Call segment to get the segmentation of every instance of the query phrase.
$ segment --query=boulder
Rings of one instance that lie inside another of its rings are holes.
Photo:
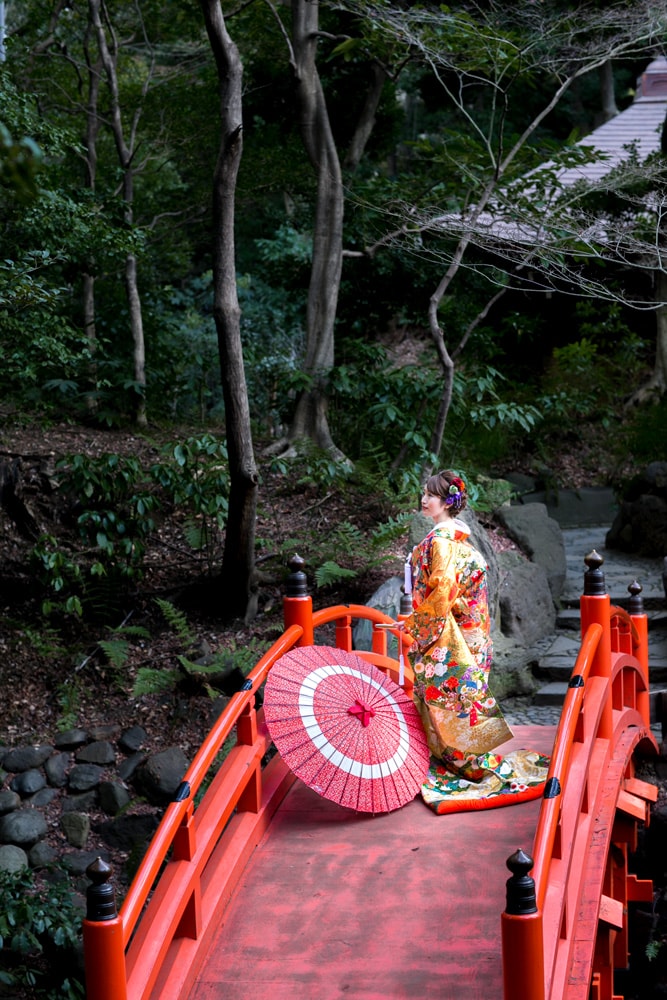
[[[31,769],[16,774],[10,783],[10,789],[18,794],[23,798],[33,795],[42,789],[46,786],[46,779],[42,771],[36,768]]]
[[[124,752],[130,754],[137,752],[144,746],[148,738],[148,734],[144,728],[136,724],[123,732],[119,740],[119,748]]]
[[[162,805],[169,803],[172,799],[183,778],[188,762],[182,750],[178,747],[170,747],[163,751],[152,755],[136,770],[134,777],[134,784],[138,791],[146,797],[151,804]]]
[[[623,501],[611,527],[606,536],[605,543],[607,547],[650,557],[659,557],[667,554],[667,500],[651,493],[645,493],[632,500]]]
[[[388,579],[377,589],[368,601],[366,605],[381,611],[395,620],[400,612],[401,599],[403,595],[403,578],[396,576]],[[365,620],[357,620],[353,632],[353,643],[355,649],[364,650],[370,650],[372,646],[371,638],[372,634],[372,624]],[[388,655],[395,656],[397,651],[397,639],[389,634],[387,638],[388,646]]]
[[[546,505],[540,502],[499,508],[496,512],[496,516],[508,534],[528,557],[533,562],[543,567],[546,573],[553,602],[557,605],[565,583],[567,567],[564,543],[561,530],[557,521],[549,516]]]
[[[28,853],[28,862],[30,867],[38,869],[50,866],[57,862],[58,855],[54,848],[44,841],[40,841],[32,847]]]
[[[107,781],[101,783],[99,787],[99,800],[101,808],[107,815],[114,816],[129,805],[131,800],[127,788],[119,782]]]
[[[667,461],[654,461],[644,468],[627,486],[617,514],[606,537],[605,543],[607,547],[650,557],[663,557],[667,555]]]
[[[542,638],[554,632],[556,618],[556,612],[546,572],[541,564],[529,562],[512,552],[506,552],[499,555],[498,560],[501,572],[501,578],[499,602],[500,624],[502,633],[522,645],[529,647]]]
[[[90,832],[90,821],[89,817],[86,813],[74,812],[63,813],[60,821],[61,827],[69,844],[74,847],[79,848],[84,848],[87,842]]]
[[[122,781],[126,781],[130,780],[138,768],[146,759],[146,754],[140,752],[136,752],[124,760],[118,767],[117,772],[119,777]]]
[[[0,793],[0,815],[10,812],[20,807],[21,803],[20,795],[17,792],[8,790],[2,790]]]
[[[130,852],[139,845],[144,845],[149,842],[158,826],[158,817],[151,813],[133,814],[124,813],[124,814],[100,825],[99,831],[109,846]]]
[[[16,773],[22,772],[41,767],[45,761],[52,753],[53,747],[46,745],[40,746],[25,746],[16,748],[9,751],[5,754],[2,761],[2,765],[5,770],[9,772]]]
[[[65,786],[67,781],[67,773],[72,761],[71,754],[64,752],[55,753],[45,761],[44,770],[49,783],[53,788],[61,788]]]
[[[7,844],[12,844],[23,847],[29,847],[45,837],[48,831],[48,826],[43,814],[30,808],[17,810],[0,817],[0,842]]]
[[[88,735],[86,731],[79,728],[64,731],[58,734],[54,740],[54,744],[57,749],[74,749],[84,744],[88,741]]]
[[[28,866],[28,856],[25,851],[21,848],[11,844],[7,844],[0,847],[0,871],[12,873],[20,870]]]
[[[71,770],[68,777],[68,787],[71,792],[76,793],[80,793],[89,791],[97,786],[100,782],[104,772],[100,766],[93,764],[77,764]]]
[[[78,749],[76,755],[76,761],[83,763],[90,763],[103,766],[115,763],[115,752],[113,747],[108,740],[98,740]]]
[[[57,790],[49,787],[43,787],[33,795],[32,795],[26,799],[26,803],[34,808],[38,807],[43,809],[52,803],[58,794]]]
[[[500,704],[508,697],[531,695],[538,689],[539,685],[532,672],[537,658],[532,650],[524,646],[515,639],[505,636],[496,630],[493,634],[493,658],[489,681],[490,691]]]

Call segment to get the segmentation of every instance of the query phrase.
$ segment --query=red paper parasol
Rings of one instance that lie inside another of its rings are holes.
[[[429,770],[429,752],[418,712],[406,693],[380,670],[356,655],[326,646],[308,646],[294,649],[281,657],[273,666],[267,679],[264,698],[265,718],[273,741],[290,769],[320,795],[357,811],[379,813],[398,808],[414,798]]]

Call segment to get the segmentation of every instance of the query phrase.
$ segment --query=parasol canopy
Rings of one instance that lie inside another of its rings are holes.
[[[357,655],[329,646],[304,646],[289,651],[275,663],[267,678],[264,699],[264,711],[269,732],[280,754],[293,772],[320,795],[356,811],[378,813],[397,809],[415,797],[427,775],[430,757],[420,717],[410,698],[383,672]]]

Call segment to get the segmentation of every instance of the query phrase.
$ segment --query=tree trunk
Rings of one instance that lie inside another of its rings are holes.
[[[360,162],[373,129],[375,122],[375,118],[387,77],[387,72],[377,63],[372,66],[372,83],[367,92],[363,108],[345,158],[345,168],[352,171],[356,169]]]
[[[146,390],[145,365],[145,347],[141,301],[138,287],[137,266],[136,257],[132,254],[128,254],[125,263],[125,283],[133,345],[133,360],[134,378],[138,394],[135,406],[135,421],[140,426],[147,426],[145,388]]]
[[[664,395],[667,390],[667,273],[662,270],[656,270],[655,301],[659,304],[656,309],[656,350],[653,371],[651,375],[629,398],[626,405],[631,406],[641,405],[657,400]]]
[[[658,301],[662,303],[658,308],[656,314],[657,340],[653,378],[655,387],[659,390],[660,394],[664,394],[667,388],[667,305],[663,304],[667,302],[667,274],[661,269],[657,274],[657,281],[656,296]]]
[[[619,113],[615,98],[615,93],[613,73],[613,65],[611,60],[606,60],[599,69],[600,88],[601,100],[601,111],[602,119],[601,124],[613,118]]]
[[[234,229],[235,191],[242,150],[242,66],[238,51],[227,31],[219,0],[200,0],[219,79],[221,139],[214,177],[213,194],[214,248],[213,252],[214,314],[218,338],[230,473],[230,493],[221,578],[224,612],[233,617],[244,615],[247,621],[256,613],[255,530],[258,478],[254,455],[240,331],[240,311],[237,294]]]
[[[86,392],[86,407],[91,416],[97,413],[97,399],[95,390],[97,382],[97,363],[96,359],[97,347],[95,303],[94,276],[84,271],[82,275],[82,305],[84,330],[88,345],[89,354],[88,373],[89,386]]]
[[[97,169],[97,139],[100,127],[100,118],[98,112],[99,89],[102,64],[99,55],[94,61],[90,52],[91,34],[95,35],[90,17],[86,27],[84,47],[87,68],[88,96],[86,108],[86,123],[84,144],[85,152],[85,185],[91,192],[95,192]],[[95,276],[85,268],[82,274],[82,304],[84,331],[89,348],[88,385],[86,391],[86,407],[91,416],[96,415],[98,408],[97,391],[97,342],[95,296]]]
[[[340,162],[331,129],[325,99],[316,65],[317,34],[319,13],[317,0],[292,0],[292,34],[295,78],[303,141],[317,176],[317,192],[314,223],[313,249],[307,307],[307,325],[304,370],[312,379],[312,387],[299,398],[289,437],[292,442],[307,436],[318,444],[342,458],[331,437],[327,419],[327,381],[334,359],[334,330],[342,266],[344,198]]]
[[[122,172],[122,184],[124,208],[124,221],[130,228],[133,224],[133,174],[134,138],[140,111],[136,111],[129,146],[126,140],[121,111],[116,61],[117,57],[115,39],[112,34],[113,53],[109,48],[101,15],[101,0],[89,0],[89,9],[110,94],[110,126],[113,135]],[[134,379],[139,394],[135,406],[135,422],[141,426],[147,425],[146,405],[145,360],[145,348],[141,302],[138,285],[136,257],[129,253],[126,259],[124,279],[127,297],[133,346],[133,359]]]

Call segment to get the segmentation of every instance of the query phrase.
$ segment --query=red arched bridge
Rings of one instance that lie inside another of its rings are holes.
[[[638,583],[630,586],[629,611],[610,605],[600,555],[589,554],[580,605],[582,639],[558,727],[515,727],[515,737],[503,750],[526,745],[552,756],[543,798],[504,808],[437,816],[418,799],[393,812],[377,815],[355,813],[322,798],[296,778],[273,748],[255,695],[277,660],[295,646],[312,645],[323,632],[335,631],[335,646],[351,652],[354,620],[386,625],[388,617],[366,606],[342,605],[314,611],[296,560],[284,602],[285,632],[250,672],[245,688],[234,695],[201,746],[164,817],[118,912],[108,867],[99,861],[91,866],[84,940],[87,1000],[246,1000],[267,994],[274,1000],[329,1000],[334,997],[480,1000],[622,1000],[614,990],[614,970],[628,967],[628,903],[652,900],[652,882],[635,878],[630,869],[640,824],[647,824],[658,790],[635,775],[638,758],[658,753],[649,718],[648,631]],[[372,651],[355,652],[399,680],[399,661],[387,655],[387,631],[373,627]],[[237,742],[220,764],[220,748],[235,730]]]

